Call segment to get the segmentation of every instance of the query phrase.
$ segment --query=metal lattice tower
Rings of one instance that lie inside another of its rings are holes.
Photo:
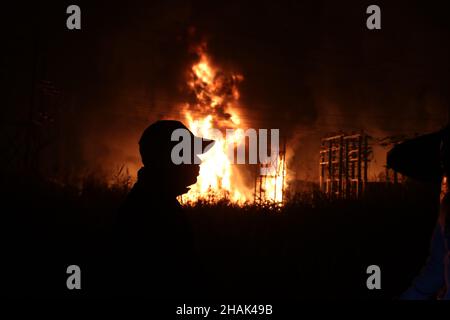
[[[320,190],[333,198],[357,198],[363,193],[368,179],[367,177],[369,157],[371,150],[368,144],[368,136],[364,134],[359,134],[349,135],[341,134],[322,139],[319,164],[320,170]]]
[[[254,201],[256,204],[273,203],[281,203],[284,201],[286,168],[286,141],[283,139],[282,147],[276,156],[268,163],[260,163],[257,168],[257,172],[255,177],[254,194]],[[266,173],[262,173],[262,168],[266,169]]]

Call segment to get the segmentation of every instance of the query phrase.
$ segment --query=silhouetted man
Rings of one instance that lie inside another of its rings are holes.
[[[441,184],[440,207],[439,217],[433,234],[428,261],[419,276],[417,276],[410,288],[402,294],[401,299],[418,300],[438,298],[450,300],[450,281],[449,277],[450,273],[449,257],[450,235],[450,191],[448,186],[450,175],[450,127],[447,127],[437,132],[406,141],[394,147],[388,154],[387,163],[389,167],[405,175],[421,180],[426,180]]]
[[[200,279],[196,278],[197,273],[191,230],[181,207],[176,198],[189,190],[189,186],[195,184],[200,170],[199,159],[196,153],[203,153],[212,145],[213,141],[195,137],[180,121],[166,120],[154,122],[145,130],[139,142],[139,148],[142,160],[144,166],[139,170],[137,181],[128,195],[120,211],[118,222],[117,235],[119,250],[120,270],[120,288],[123,294],[152,296],[158,298],[174,298],[187,297],[197,290]],[[179,156],[173,149],[180,142],[174,141],[172,134],[178,130],[186,134],[190,148],[181,151],[190,153],[189,163],[175,164],[174,157]],[[195,143],[202,145],[201,150],[195,150]]]

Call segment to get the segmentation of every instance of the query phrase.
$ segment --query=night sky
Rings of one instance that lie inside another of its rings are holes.
[[[44,1],[38,4],[2,5],[1,31],[2,39],[2,129],[9,134],[2,136],[2,145],[23,128],[19,125],[29,119],[30,103],[34,106],[34,115],[44,107],[53,120],[44,128],[49,142],[41,157],[45,163],[55,159],[52,169],[57,173],[103,168],[108,169],[118,164],[137,162],[137,140],[143,129],[154,120],[177,113],[176,106],[185,100],[184,75],[196,57],[188,49],[194,44],[205,39],[215,64],[245,75],[240,90],[245,120],[255,128],[280,128],[289,139],[296,156],[295,166],[300,178],[315,178],[318,170],[315,161],[321,137],[331,132],[364,130],[376,137],[433,131],[446,124],[449,101],[449,42],[450,24],[444,1],[380,1],[260,1],[256,2],[220,1]],[[66,6],[78,3],[82,12],[82,28],[79,32],[66,30]],[[371,4],[380,5],[382,14],[382,30],[369,31],[366,27],[366,7]],[[57,89],[57,103],[41,99],[35,86],[45,80]]]

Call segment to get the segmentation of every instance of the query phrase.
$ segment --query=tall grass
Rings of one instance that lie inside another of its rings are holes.
[[[429,240],[437,212],[438,187],[410,182],[402,185],[383,185],[358,200],[331,200],[319,192],[306,192],[295,195],[283,207],[246,205],[241,207],[225,201],[214,203],[199,202],[184,209],[194,230],[196,251],[207,276],[214,280],[214,292],[207,294],[221,296],[313,298],[393,298],[405,289],[426,258]],[[53,263],[64,264],[77,259],[92,264],[108,245],[108,235],[114,225],[117,209],[123,201],[131,185],[126,172],[121,172],[112,183],[93,175],[87,175],[78,186],[38,178],[22,177],[3,177],[1,188],[5,232],[2,234],[6,257],[13,261],[11,267],[35,263],[35,258],[51,270]],[[365,287],[366,267],[372,264],[380,265],[383,273],[383,291],[370,293]]]

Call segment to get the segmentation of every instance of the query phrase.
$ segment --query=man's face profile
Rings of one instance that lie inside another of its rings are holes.
[[[172,196],[176,196],[181,195],[189,191],[189,187],[197,182],[197,178],[200,172],[200,166],[201,160],[194,148],[194,142],[202,144],[202,139],[194,136],[181,122],[168,120],[156,122],[147,128],[143,134],[140,143],[140,151],[143,163],[146,170],[145,179],[153,183],[164,192]],[[174,149],[178,142],[171,139],[173,132],[180,131],[180,128],[185,135],[185,139],[188,143],[184,144],[182,149],[175,155],[180,155],[183,161],[179,161],[173,157]],[[206,152],[206,148],[200,151]],[[209,140],[208,144],[212,143]]]

